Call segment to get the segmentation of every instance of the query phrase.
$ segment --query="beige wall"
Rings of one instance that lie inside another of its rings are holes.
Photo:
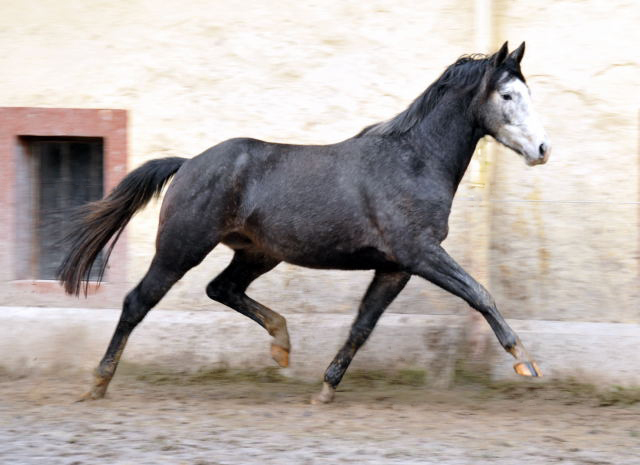
[[[527,168],[517,156],[487,143],[456,199],[447,249],[491,288],[506,317],[639,322],[638,289],[638,56],[632,44],[639,44],[640,6],[633,2],[436,1],[306,2],[282,1],[194,1],[66,2],[44,1],[3,2],[0,20],[0,105],[119,108],[130,110],[129,170],[151,158],[170,155],[191,156],[228,137],[243,136],[299,143],[329,143],[351,136],[366,124],[387,118],[400,111],[461,54],[480,50],[478,28],[485,28],[494,47],[508,38],[513,46],[527,39],[524,70],[555,146],[551,161],[545,167]],[[315,271],[283,265],[254,284],[252,295],[283,312],[352,312],[372,273]],[[160,306],[185,309],[222,308],[206,299],[203,288],[227,263],[230,253],[220,248],[176,285]],[[127,276],[111,275],[132,285],[143,275],[153,252],[158,207],[154,205],[135,218],[128,230],[130,265]],[[391,311],[417,313],[465,313],[467,306],[415,278],[393,306]],[[4,304],[55,304],[59,297],[14,294]],[[492,6],[486,24],[479,23],[474,7]],[[117,305],[119,298],[78,304],[92,306]]]
[[[555,146],[550,163],[538,169],[526,170],[511,162],[512,154],[500,149],[496,158],[492,190],[493,208],[491,263],[491,283],[497,299],[514,310],[512,315],[522,318],[532,312],[541,318],[628,322],[640,322],[639,286],[639,167],[640,55],[633,44],[640,44],[640,3],[626,1],[574,2],[539,2],[529,0],[516,2],[502,1],[498,28],[501,35],[517,41],[526,38],[531,45],[525,68],[538,105]]]

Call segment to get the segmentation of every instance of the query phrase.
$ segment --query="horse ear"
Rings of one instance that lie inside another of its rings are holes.
[[[505,41],[505,42],[500,49],[493,57],[493,64],[496,68],[497,67],[503,63],[506,59],[508,55],[508,41]]]
[[[513,58],[519,65],[524,55],[525,49],[525,42],[523,41],[521,45],[515,50],[510,54],[510,58]]]

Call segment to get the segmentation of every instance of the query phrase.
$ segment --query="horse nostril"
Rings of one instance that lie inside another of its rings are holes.
[[[547,144],[545,143],[541,143],[539,147],[539,151],[540,157],[544,157],[545,154],[547,150]]]

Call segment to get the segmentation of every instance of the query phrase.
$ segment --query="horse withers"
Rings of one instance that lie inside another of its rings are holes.
[[[282,262],[306,267],[348,270],[375,270],[374,278],[365,294],[347,340],[326,370],[322,392],[312,398],[314,402],[329,402],[355,354],[369,336],[382,313],[415,274],[464,299],[487,320],[502,347],[516,357],[515,371],[524,376],[540,376],[539,368],[499,312],[491,295],[440,247],[448,232],[448,220],[454,195],[480,138],[489,135],[521,155],[529,166],[547,162],[551,145],[531,104],[529,90],[520,67],[525,48],[524,43],[510,53],[506,42],[495,55],[468,55],[457,60],[406,109],[392,119],[368,127],[353,137],[332,145],[290,145],[245,138],[227,140],[190,159],[174,157],[149,161],[127,175],[106,198],[84,206],[70,239],[70,250],[58,273],[67,293],[78,295],[87,285],[94,260],[105,246],[107,256],[130,219],[172,179],[161,207],[155,254],[146,275],[126,297],[113,338],[95,372],[95,380],[85,399],[103,398],[131,331],[187,271],[201,262],[220,242],[235,250],[232,262],[206,288],[207,295],[256,321],[272,335],[271,353],[277,364],[287,367],[291,348],[285,318],[246,295],[250,283]]]

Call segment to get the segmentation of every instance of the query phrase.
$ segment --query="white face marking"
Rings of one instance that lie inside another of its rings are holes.
[[[490,96],[488,104],[489,108],[488,112],[489,126],[497,140],[504,145],[521,154],[529,166],[545,163],[548,159],[551,148],[550,142],[532,105],[529,89],[520,79],[514,77],[508,80],[499,82],[497,88]]]

